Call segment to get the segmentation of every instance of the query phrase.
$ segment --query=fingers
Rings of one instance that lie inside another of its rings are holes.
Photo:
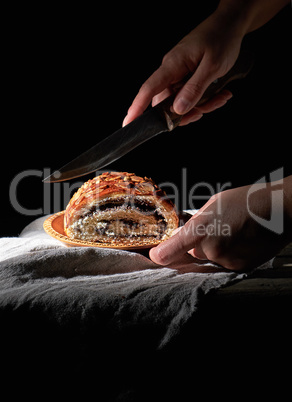
[[[203,251],[203,244],[206,236],[206,232],[202,233],[198,228],[207,227],[210,222],[208,218],[213,215],[212,209],[217,208],[212,205],[216,205],[220,192],[219,194],[212,196],[204,206],[192,216],[186,224],[180,228],[176,230],[175,234],[169,239],[150,250],[150,259],[157,264],[165,266],[173,266],[182,262],[186,263],[191,261],[190,256],[200,260],[208,260],[208,256],[206,254],[205,245]]]
[[[181,230],[179,233],[173,236],[169,239],[162,243],[158,246],[151,249],[149,254],[152,261],[160,265],[164,266],[168,266],[173,264],[177,261],[181,262],[187,252],[187,248],[191,249],[191,246],[185,246],[180,240],[180,236]],[[179,255],[179,258],[176,256]]]
[[[124,126],[142,114],[152,100],[152,107],[159,103],[171,94],[173,86],[170,83],[170,78],[167,74],[167,69],[161,67],[144,83],[138,94],[134,100],[132,106],[129,108],[128,113],[123,122],[123,126]],[[184,114],[180,126],[183,126],[200,119],[203,115],[203,114],[211,112],[225,105],[228,100],[232,98],[232,93],[227,90],[222,90],[219,94],[215,95],[211,100],[198,107],[193,107],[186,113],[181,113]],[[174,109],[177,113],[176,107],[180,108],[182,104],[181,104],[179,99],[184,96],[185,90],[189,95],[190,93],[191,78],[182,88],[177,95],[173,105]],[[204,88],[201,94],[196,102],[200,99],[204,92]],[[185,99],[181,101],[185,106]],[[192,105],[192,100],[187,102]]]
[[[150,257],[152,261],[160,265],[166,266],[173,265],[177,263],[188,262],[193,261],[190,259],[190,255],[194,256],[197,258],[201,258],[205,259],[206,257],[202,250],[198,246],[198,252],[189,255],[188,251],[193,249],[196,241],[196,234],[192,233],[195,227],[195,221],[191,218],[180,230],[169,239],[165,241],[156,247],[152,248],[150,251]]]
[[[180,126],[183,126],[196,121],[200,119],[203,115],[203,114],[211,112],[223,106],[227,103],[227,101],[231,99],[233,95],[232,94],[229,90],[222,90],[219,94],[215,95],[211,100],[198,107],[193,108],[192,110],[185,115],[183,117],[181,121]]]
[[[177,95],[174,102],[173,106],[174,110],[177,114],[184,115],[190,111],[198,102],[209,85],[218,77],[214,71],[213,73],[213,66],[208,64],[203,58],[201,62],[195,72],[182,88]]]
[[[183,117],[179,125],[182,126],[184,126],[197,121],[201,119],[203,116],[203,114],[199,109],[195,108],[190,111],[190,112],[183,116]]]
[[[190,255],[194,258],[201,260],[208,260],[207,256],[206,255],[201,248],[200,245],[197,245],[196,248],[189,250],[188,253]]]
[[[154,96],[158,94],[170,86],[172,81],[176,79],[174,71],[170,70],[170,67],[166,65],[161,65],[145,82],[140,89],[131,106],[128,111],[127,115],[124,120],[123,126],[127,124],[136,118],[145,111],[148,106],[152,100]]]
[[[169,89],[175,87],[176,84],[180,83],[183,79],[190,71],[185,62],[185,55],[176,47],[164,56],[161,66],[147,79],[140,89],[131,106],[125,119],[124,120],[123,125],[127,124],[143,113],[155,96],[159,94],[159,102],[165,98],[167,94],[170,95]]]
[[[172,95],[173,92],[172,91],[170,88],[167,88],[161,92],[153,97],[152,101],[152,105],[153,107],[155,106],[171,95]]]
[[[203,117],[203,114],[209,113],[223,106],[233,97],[232,93],[228,90],[222,90],[219,94],[215,95],[211,100],[198,107],[194,107],[191,111],[184,115],[180,123],[180,126],[184,126],[196,121],[197,121]],[[171,92],[169,89],[166,89],[160,93],[153,98],[152,102],[152,106],[156,105],[169,96],[170,96]],[[129,112],[127,116],[124,121],[123,126],[127,124],[139,115],[132,115],[129,108]]]
[[[228,99],[226,93],[222,92],[221,98],[214,98],[213,102],[202,105],[197,109],[193,109],[201,98],[208,86],[216,79],[225,72],[210,61],[210,57],[204,55],[201,59],[195,51],[190,64],[185,61],[188,59],[187,54],[181,54],[179,50],[175,48],[165,56],[161,66],[145,81],[134,100],[123,122],[123,126],[129,123],[143,113],[152,100],[153,107],[172,93],[178,92],[174,101],[173,106],[175,112],[184,116],[181,126],[197,120],[201,118],[203,113],[207,113],[225,104]],[[185,81],[190,76],[186,83]]]
[[[203,104],[197,107],[198,110],[203,113],[208,113],[213,111],[225,105],[229,99],[230,100],[233,96],[232,93],[228,90],[224,89],[216,95],[211,99]]]

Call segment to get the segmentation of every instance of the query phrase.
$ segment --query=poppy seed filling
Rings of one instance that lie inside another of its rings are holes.
[[[96,204],[86,211],[83,212],[78,220],[73,224],[74,234],[75,238],[85,239],[91,238],[91,241],[102,242],[114,241],[118,239],[120,242],[124,239],[128,241],[146,238],[150,238],[158,240],[162,239],[165,233],[167,226],[166,220],[161,210],[152,203],[142,197],[129,197],[103,200],[100,204]]]

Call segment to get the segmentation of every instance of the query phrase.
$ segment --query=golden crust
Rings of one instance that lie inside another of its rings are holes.
[[[134,173],[120,172],[107,172],[84,183],[72,197],[66,209],[64,217],[64,229],[66,234],[70,237],[72,236],[72,231],[70,227],[83,216],[93,207],[107,201],[114,200],[122,197],[137,197],[141,199],[149,200],[163,211],[164,218],[170,228],[169,233],[178,226],[179,221],[173,203],[167,198],[165,193],[155,184],[153,180],[146,177],[143,178],[135,175]]]

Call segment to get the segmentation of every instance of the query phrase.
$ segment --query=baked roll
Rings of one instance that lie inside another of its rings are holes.
[[[115,247],[124,246],[153,246],[170,237],[174,229],[178,228],[179,220],[174,205],[166,196],[166,195],[151,179],[139,177],[133,173],[119,172],[103,173],[103,174],[88,181],[74,194],[65,211],[64,218],[64,229],[67,236],[73,239],[94,242]]]

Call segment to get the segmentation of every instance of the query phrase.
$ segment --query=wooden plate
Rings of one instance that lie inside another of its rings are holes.
[[[52,237],[63,242],[68,246],[75,247],[77,246],[86,247],[113,248],[118,249],[127,250],[144,249],[148,249],[155,246],[161,242],[157,242],[146,245],[144,244],[140,244],[136,241],[134,245],[116,246],[110,243],[100,243],[80,240],[78,239],[72,239],[67,236],[64,231],[64,215],[65,211],[61,211],[51,216],[46,219],[43,225],[45,231]]]
[[[61,241],[70,247],[77,247],[75,246],[88,247],[111,248],[126,250],[135,250],[148,249],[155,246],[161,242],[152,243],[147,245],[143,244],[139,244],[139,242],[135,242],[135,245],[115,246],[109,243],[99,243],[87,241],[76,239],[72,239],[67,236],[64,231],[64,215],[65,211],[62,211],[50,216],[46,219],[43,225],[45,231],[52,237],[56,239]],[[184,224],[191,216],[190,214],[183,212],[179,214],[180,221],[180,225]]]

